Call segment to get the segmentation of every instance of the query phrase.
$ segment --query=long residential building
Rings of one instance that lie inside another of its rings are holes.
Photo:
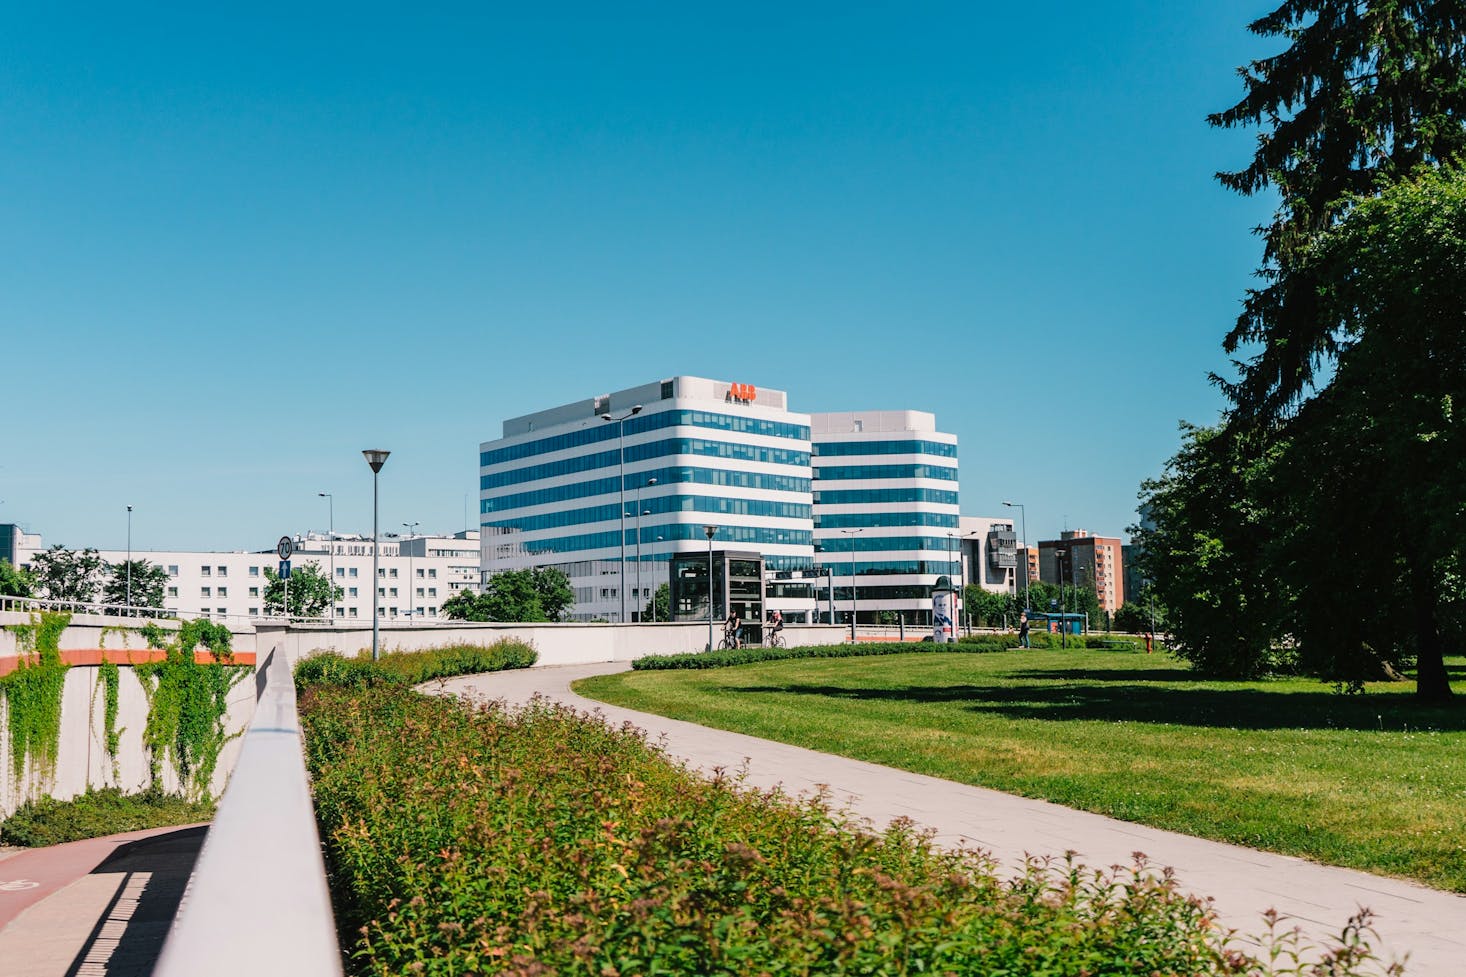
[[[441,619],[441,604],[458,591],[479,587],[479,533],[468,530],[448,536],[424,535],[383,538],[378,556],[377,607],[381,619],[403,621]],[[164,569],[167,576],[162,607],[169,612],[242,622],[268,616],[263,603],[268,571],[278,571],[276,551],[165,551],[134,549],[129,553],[133,560],[145,560]],[[340,620],[372,620],[372,539],[368,536],[310,532],[294,536],[293,569],[315,564],[343,590],[333,613]],[[17,565],[28,566],[35,553],[43,549],[40,534],[15,534],[21,545],[14,550]],[[130,556],[126,550],[99,550],[98,555],[109,564],[122,565]]]

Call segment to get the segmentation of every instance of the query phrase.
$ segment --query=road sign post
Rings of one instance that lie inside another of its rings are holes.
[[[289,611],[288,594],[290,570],[290,559],[294,550],[293,540],[288,536],[282,536],[277,543],[276,552],[280,559],[279,570],[279,576],[284,586],[284,616],[287,622],[290,616]]]

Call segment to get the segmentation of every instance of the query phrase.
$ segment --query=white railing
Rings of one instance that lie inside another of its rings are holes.
[[[257,706],[230,781],[208,832],[184,900],[154,971],[158,977],[255,977],[266,974],[276,977],[340,977],[342,966],[302,747],[291,666],[283,645],[275,645],[259,669]]]
[[[332,622],[325,616],[315,617],[295,616],[287,618],[280,615],[258,616],[210,614],[164,608],[77,601],[5,596],[0,596],[0,611],[21,612],[54,611],[156,620],[190,620],[201,619],[252,626],[255,622],[320,624]],[[243,626],[236,630],[247,630]]]

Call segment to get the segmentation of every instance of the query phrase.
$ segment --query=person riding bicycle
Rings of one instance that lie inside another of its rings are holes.
[[[730,611],[723,627],[724,639],[729,646],[733,648],[742,647],[739,632],[741,622],[736,611]]]
[[[784,626],[784,622],[781,611],[775,609],[771,614],[769,619],[770,635],[770,639],[777,639]]]

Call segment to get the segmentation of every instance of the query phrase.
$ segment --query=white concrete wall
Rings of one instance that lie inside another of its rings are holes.
[[[24,771],[12,770],[7,704],[0,704],[0,818],[6,817],[27,799],[47,795],[64,800],[79,795],[89,788],[117,786],[131,792],[148,786],[148,758],[142,739],[149,708],[141,683],[130,667],[119,666],[118,715],[116,722],[120,737],[116,766],[105,750],[105,695],[97,666],[73,666],[67,670],[62,699],[62,720],[55,770],[47,777],[29,760]],[[253,713],[256,691],[252,676],[246,674],[229,694],[225,729],[235,734],[246,726]],[[221,795],[240,748],[237,738],[223,746],[210,789],[215,796]],[[163,762],[162,781],[166,790],[175,791],[180,787],[169,763]]]
[[[539,653],[538,666],[549,666],[632,660],[650,654],[671,654],[706,650],[708,635],[706,622],[627,625],[580,623],[536,624],[465,623],[455,626],[383,626],[380,630],[380,651],[413,650],[458,643],[485,644],[507,638],[528,642]],[[371,627],[336,627],[325,625],[293,625],[287,633],[282,625],[257,624],[259,647],[284,646],[292,660],[320,649],[350,656],[372,645]],[[840,643],[848,633],[848,626],[808,625],[787,625],[784,634],[788,646]],[[721,637],[721,623],[714,625],[714,641]]]

